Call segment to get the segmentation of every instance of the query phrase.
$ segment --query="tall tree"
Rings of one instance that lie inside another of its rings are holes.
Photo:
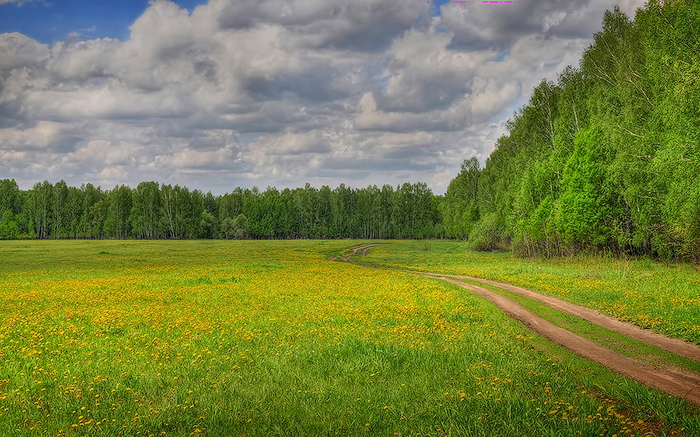
[[[138,238],[143,239],[152,239],[160,236],[160,224],[161,200],[159,183],[153,182],[141,182],[132,193],[132,208],[130,214],[134,235]]]
[[[53,185],[47,181],[35,184],[32,191],[30,210],[30,214],[31,220],[34,224],[37,237],[41,239],[45,239],[49,237],[53,223],[52,209]]]
[[[104,223],[104,231],[107,236],[114,238],[122,239],[127,238],[130,234],[131,222],[129,220],[132,208],[132,190],[126,185],[117,186],[107,195],[107,214]]]
[[[70,225],[68,217],[67,203],[68,199],[68,188],[66,182],[62,180],[53,186],[52,203],[52,210],[51,214],[53,218],[51,234],[55,238],[63,238],[67,237],[68,231]]]

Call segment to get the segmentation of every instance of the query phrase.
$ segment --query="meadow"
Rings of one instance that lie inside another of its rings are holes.
[[[360,436],[433,436],[690,435],[700,428],[698,407],[617,375],[544,340],[484,300],[459,287],[437,280],[326,259],[362,241],[2,241],[0,250],[0,435],[25,436]],[[595,304],[597,298],[571,296],[597,285],[556,277],[577,261],[515,261],[502,254],[478,254],[466,251],[458,242],[384,242],[360,260],[401,267],[489,277],[536,288],[554,287],[543,291]],[[657,282],[665,290],[697,285],[690,266],[666,267],[651,265],[652,276],[642,278],[649,282],[678,277],[677,282]],[[641,301],[648,289],[636,278],[636,264],[624,271],[612,262],[606,271],[601,260],[593,278],[579,281],[617,281],[618,286],[637,283]],[[683,325],[683,309],[662,314],[654,328],[671,330],[692,339],[693,324]],[[642,317],[642,305],[634,302],[620,313],[628,317]],[[610,289],[609,310],[621,302]],[[690,300],[688,291],[674,297]],[[579,265],[574,271],[591,271]]]
[[[536,258],[515,258],[508,252],[477,252],[469,250],[465,244],[459,241],[403,241],[390,244],[381,244],[368,253],[366,257],[358,258],[358,262],[410,270],[472,276],[518,285],[541,293],[595,309],[624,321],[677,338],[700,343],[700,267],[687,263],[663,263],[644,258],[617,259],[603,256],[585,256],[552,259]]]

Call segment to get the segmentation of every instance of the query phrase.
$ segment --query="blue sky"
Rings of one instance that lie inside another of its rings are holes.
[[[82,38],[101,38],[106,37],[124,40],[128,39],[130,25],[145,11],[149,4],[149,0],[45,0],[18,4],[14,3],[0,4],[0,32],[20,32],[44,43],[49,43],[62,40],[71,32],[79,32]],[[441,16],[441,6],[451,2],[450,0],[420,0],[431,5],[431,16]],[[191,12],[196,6],[207,3],[207,0],[174,0],[175,3]]]
[[[464,160],[474,156],[483,164],[505,130],[504,123],[525,102],[541,79],[554,80],[567,65],[575,65],[600,26],[604,10],[614,7],[614,0],[555,3],[551,0],[528,0],[526,4],[456,4],[450,1],[384,0],[161,0],[0,0],[0,178],[14,178],[23,190],[44,179],[78,186],[87,182],[106,187],[152,180],[220,193],[239,187],[294,187],[344,184],[357,187],[425,181],[435,193],[442,194]],[[634,10],[635,0],[618,0],[626,13]]]
[[[18,6],[14,3],[0,4],[0,32],[17,32],[22,33],[44,43],[50,43],[65,39],[70,32],[77,32],[81,34],[81,39],[90,38],[102,38],[106,37],[126,40],[129,36],[129,26],[145,11],[149,4],[148,0],[46,0],[24,3]],[[207,0],[177,0],[178,5],[191,11],[199,4],[205,4]]]

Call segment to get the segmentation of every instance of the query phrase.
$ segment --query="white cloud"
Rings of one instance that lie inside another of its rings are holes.
[[[48,65],[48,70],[59,78],[65,80],[83,80],[95,77],[99,78],[111,74],[110,62],[114,54],[121,45],[119,40],[106,38],[94,40],[57,42],[51,48],[51,58]]]
[[[200,151],[188,149],[184,149],[165,160],[169,162],[174,168],[226,168],[236,163],[236,157],[234,151],[229,147],[224,148],[212,151]]]
[[[36,65],[41,63],[48,59],[49,55],[49,47],[19,33],[7,33],[5,34],[0,34],[0,70],[12,70],[20,67]]]
[[[114,144],[110,141],[106,140],[93,140],[83,147],[76,150],[65,157],[65,161],[70,162],[85,162],[105,164],[110,166],[119,165],[126,165],[134,162],[135,154],[139,151],[139,147],[128,143]]]
[[[473,115],[480,116],[486,115],[489,116],[496,115],[509,105],[514,99],[518,97],[519,89],[518,84],[514,81],[509,82],[504,85],[498,83],[498,81],[493,79],[485,79],[481,77],[474,77],[470,102],[470,108]],[[479,117],[482,119],[489,117]]]
[[[16,4],[17,6],[21,6],[27,3],[30,3],[36,0],[0,0],[0,5],[5,4]]]
[[[26,129],[16,128],[8,128],[0,129],[0,149],[11,150],[17,150],[48,149],[59,137],[64,127],[59,123],[44,121],[40,121],[34,126]]]
[[[19,151],[12,151],[0,150],[0,160],[7,163],[11,163],[17,161],[17,162],[22,161],[27,158],[27,153]]]
[[[552,80],[566,65],[575,64],[599,25],[606,4],[601,0],[555,6],[535,1],[507,8],[447,3],[441,17],[428,18],[428,3],[399,0],[360,0],[332,2],[313,0],[211,0],[190,12],[169,1],[153,1],[131,26],[129,40],[89,38],[68,38],[48,46],[19,33],[0,34],[0,172],[22,172],[25,181],[42,180],[50,176],[78,184],[84,182],[136,184],[143,180],[177,181],[202,189],[223,192],[248,183],[302,185],[307,181],[335,184],[398,183],[409,174],[413,181],[429,181],[433,189],[442,190],[463,159],[473,153],[485,160],[513,107],[526,103],[533,87],[544,77]],[[511,51],[501,63],[492,60],[505,50]],[[239,134],[257,139],[245,145],[239,140]],[[449,150],[419,145],[453,145]],[[623,0],[623,7],[634,10],[633,2]]]

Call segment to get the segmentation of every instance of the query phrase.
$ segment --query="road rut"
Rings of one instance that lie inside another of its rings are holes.
[[[700,375],[672,366],[656,368],[633,358],[626,356],[560,327],[534,314],[507,298],[480,287],[459,281],[463,279],[489,284],[527,297],[542,303],[552,308],[580,318],[596,325],[666,351],[700,362],[700,347],[694,344],[662,335],[616,319],[591,309],[513,285],[476,277],[414,271],[362,264],[363,266],[415,274],[443,280],[474,292],[492,302],[509,316],[551,341],[579,355],[644,384],[700,405]],[[377,245],[365,245],[354,248],[353,256],[361,249],[366,256],[367,250]]]
[[[700,405],[700,376],[676,367],[655,368],[632,358],[628,357],[555,325],[548,321],[530,312],[520,305],[504,297],[480,287],[468,284],[446,277],[437,277],[445,281],[473,291],[492,302],[512,318],[518,320],[532,330],[551,341],[570,350],[578,355],[589,359],[613,370],[647,385],[688,400]]]

